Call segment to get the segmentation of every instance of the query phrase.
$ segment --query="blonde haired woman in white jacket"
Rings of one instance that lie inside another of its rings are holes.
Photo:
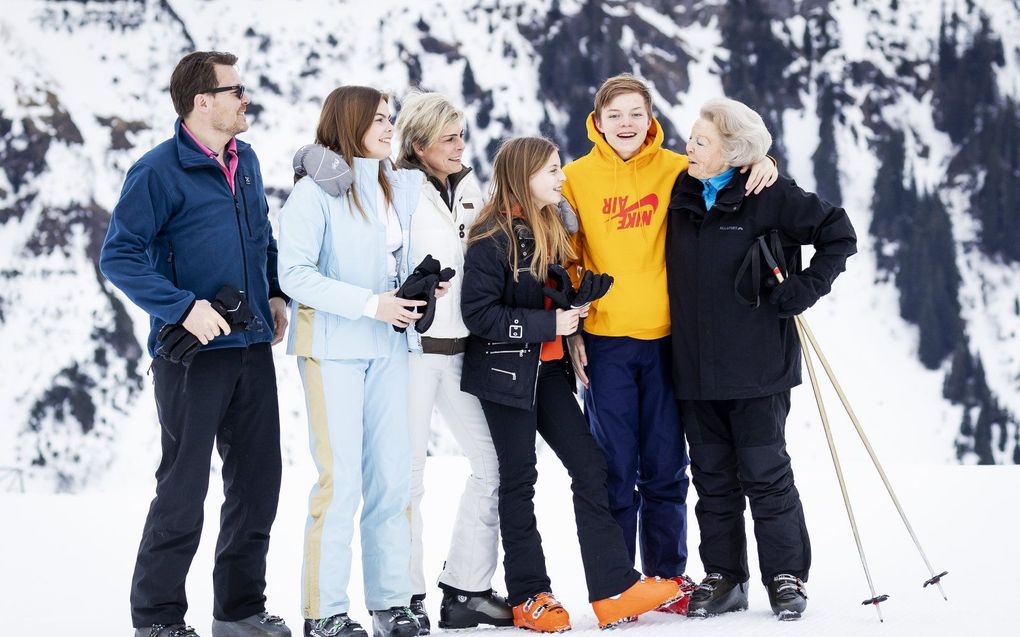
[[[460,390],[465,345],[469,332],[461,318],[460,293],[467,234],[483,204],[482,190],[470,167],[463,166],[464,115],[441,94],[413,92],[404,99],[395,125],[400,142],[397,168],[421,170],[424,181],[410,225],[410,263],[418,263],[428,254],[457,271],[448,294],[437,301],[434,322],[423,336],[413,329],[407,329],[410,347],[408,405],[412,460],[410,499],[412,538],[410,572],[413,594],[411,606],[421,622],[428,622],[423,603],[426,590],[423,564],[421,503],[424,492],[423,478],[434,407],[448,425],[472,469],[462,494],[444,567],[437,581],[443,592],[439,625],[443,628],[468,628],[481,624],[512,626],[512,611],[504,598],[491,591],[491,578],[496,568],[499,537],[498,502],[498,461],[485,418],[477,398]]]

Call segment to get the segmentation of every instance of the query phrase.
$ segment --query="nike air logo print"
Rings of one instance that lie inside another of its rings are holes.
[[[604,198],[603,213],[606,217],[607,222],[615,221],[618,229],[629,229],[650,225],[658,206],[658,197],[654,192],[641,197],[635,203],[629,203],[630,196],[618,196]]]

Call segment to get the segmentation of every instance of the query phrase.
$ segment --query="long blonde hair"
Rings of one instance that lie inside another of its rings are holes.
[[[546,281],[548,266],[576,257],[567,232],[554,205],[537,206],[531,193],[530,180],[547,162],[551,154],[559,152],[558,147],[548,139],[540,137],[518,137],[506,140],[500,147],[493,162],[491,196],[481,211],[471,231],[469,242],[473,243],[503,232],[508,238],[508,261],[516,282],[518,279],[518,245],[512,228],[514,213],[517,212],[530,229],[535,239],[534,253],[529,269],[530,274],[540,282]]]

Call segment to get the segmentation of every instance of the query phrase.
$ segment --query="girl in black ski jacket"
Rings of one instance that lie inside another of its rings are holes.
[[[534,489],[537,478],[535,441],[540,433],[571,475],[574,509],[589,595],[601,626],[608,626],[674,601],[680,593],[675,581],[642,578],[634,569],[621,530],[610,513],[606,485],[606,463],[573,396],[574,382],[562,336],[573,334],[587,308],[553,309],[543,294],[550,267],[572,256],[569,237],[556,212],[564,179],[556,146],[543,138],[515,138],[504,143],[493,162],[494,192],[472,231],[465,259],[462,292],[462,316],[471,333],[465,355],[462,390],[479,396],[499,461],[499,514],[507,588],[516,626],[542,632],[556,632],[570,628],[569,615],[552,595],[534,512]]]

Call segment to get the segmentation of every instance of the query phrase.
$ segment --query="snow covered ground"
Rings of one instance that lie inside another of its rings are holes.
[[[906,464],[890,452],[886,469],[936,569],[951,571],[945,582],[948,604],[932,588],[922,589],[927,572],[869,465],[852,460],[845,465],[877,591],[892,596],[883,606],[886,622],[879,625],[874,610],[859,603],[870,596],[855,550],[831,464],[813,459],[798,463],[797,449],[803,445],[825,445],[821,437],[799,431],[791,441],[798,484],[805,502],[814,553],[808,613],[800,623],[778,623],[771,615],[764,590],[753,572],[750,611],[701,621],[658,614],[617,630],[640,637],[660,635],[811,635],[815,636],[906,635],[1015,635],[1020,547],[1014,533],[1020,518],[1020,468]],[[135,468],[101,491],[72,496],[40,494],[0,494],[0,567],[0,603],[6,636],[39,635],[39,624],[86,637],[129,633],[128,591],[136,546],[152,489],[151,466]],[[550,453],[540,460],[538,516],[555,593],[572,614],[575,635],[599,632],[586,595],[571,509],[567,477]],[[315,477],[310,458],[298,457],[285,471],[282,498],[269,557],[268,594],[271,609],[300,630],[299,576],[307,491]],[[465,461],[456,457],[430,457],[426,485],[426,572],[435,577],[444,558],[460,484],[468,469]],[[207,636],[211,619],[211,567],[221,487],[214,479],[208,500],[205,534],[189,580],[189,622]],[[361,575],[356,563],[351,583],[352,615],[364,621],[368,618],[361,601]],[[691,530],[692,557],[689,572],[699,580],[702,573],[696,550],[698,531],[694,520]],[[427,602],[431,615],[438,616],[439,594],[431,588]],[[501,568],[493,583],[503,591]]]

